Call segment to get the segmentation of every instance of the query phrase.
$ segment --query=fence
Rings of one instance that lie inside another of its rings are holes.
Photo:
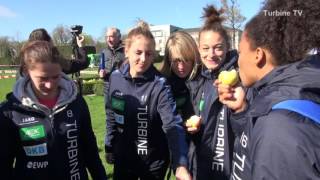
[[[0,65],[0,79],[15,78],[16,78],[16,75],[18,71],[19,66],[17,65]]]

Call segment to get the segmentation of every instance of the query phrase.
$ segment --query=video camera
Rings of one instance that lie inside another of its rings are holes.
[[[71,26],[71,33],[75,36],[80,36],[78,35],[82,33],[83,26],[79,25],[75,25]]]

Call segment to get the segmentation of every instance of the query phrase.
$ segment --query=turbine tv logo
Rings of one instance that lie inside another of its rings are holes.
[[[48,161],[36,162],[29,161],[27,164],[27,168],[32,169],[42,169],[47,167],[48,165]]]

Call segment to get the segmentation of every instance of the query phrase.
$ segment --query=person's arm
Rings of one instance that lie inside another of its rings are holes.
[[[6,118],[3,114],[3,108],[0,107],[0,137],[3,137],[1,141],[0,156],[0,160],[1,178],[6,179],[13,179],[13,164],[15,155],[13,154],[15,153],[17,149],[16,144],[17,144],[16,139],[15,139],[17,135],[18,134],[14,135],[15,131],[17,133],[10,124],[10,120]]]
[[[105,96],[108,96],[108,102],[106,102],[106,108],[105,106],[106,116],[106,128],[105,147],[105,152],[106,160],[109,164],[113,164],[114,160],[113,149],[114,142],[117,134],[115,116],[114,118],[114,113],[111,106],[111,98],[110,85],[112,84],[112,80],[110,78],[110,82],[107,83],[110,83],[105,85],[107,85],[106,89]]]
[[[92,129],[90,113],[88,107],[86,103],[82,97],[78,96],[80,99],[81,97],[80,102],[79,104],[81,108],[80,107],[81,117],[80,122],[82,126],[81,133],[80,131],[81,136],[80,140],[82,144],[81,148],[84,148],[84,155],[85,161],[87,168],[90,173],[92,178],[96,180],[106,180],[107,178],[105,170],[98,153],[98,149],[96,139],[94,133]]]
[[[63,72],[67,74],[75,73],[81,70],[88,68],[90,62],[88,57],[87,56],[87,52],[86,52],[84,47],[83,46],[84,37],[82,36],[78,36],[80,37],[75,37],[77,38],[77,42],[79,49],[79,55],[78,59],[74,59],[66,60],[69,65],[65,67],[69,67],[70,68],[65,68],[64,67]]]
[[[252,139],[249,143],[251,150],[249,155],[252,162],[251,179],[258,180],[266,179],[275,180],[281,180],[286,179],[290,180],[313,179],[319,179],[319,156],[320,154],[319,149],[320,145],[319,140],[320,137],[319,132],[319,127],[303,117],[295,113],[284,110],[276,110],[278,111],[273,111],[266,117],[259,118],[255,124],[251,135]]]
[[[169,148],[172,155],[172,166],[175,171],[176,169],[176,179],[188,179],[190,176],[187,169],[188,165],[187,155],[188,151],[186,140],[186,135],[183,126],[182,118],[178,115],[176,111],[176,107],[170,87],[165,81],[164,77],[160,82],[161,86],[157,86],[161,88],[158,97],[158,102],[157,109],[161,117],[163,123],[162,127],[167,137]]]

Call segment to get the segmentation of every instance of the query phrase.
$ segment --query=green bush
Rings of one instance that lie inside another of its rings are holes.
[[[93,88],[95,83],[91,82],[84,82],[82,85],[82,94],[84,95],[93,94],[94,93]]]
[[[94,85],[94,90],[93,90],[95,95],[100,96],[104,96],[104,85],[103,81],[101,82],[102,81],[97,81]]]
[[[86,79],[88,80],[83,80],[82,92],[84,95],[91,94],[95,94],[101,96],[103,96],[103,80],[99,79]]]

